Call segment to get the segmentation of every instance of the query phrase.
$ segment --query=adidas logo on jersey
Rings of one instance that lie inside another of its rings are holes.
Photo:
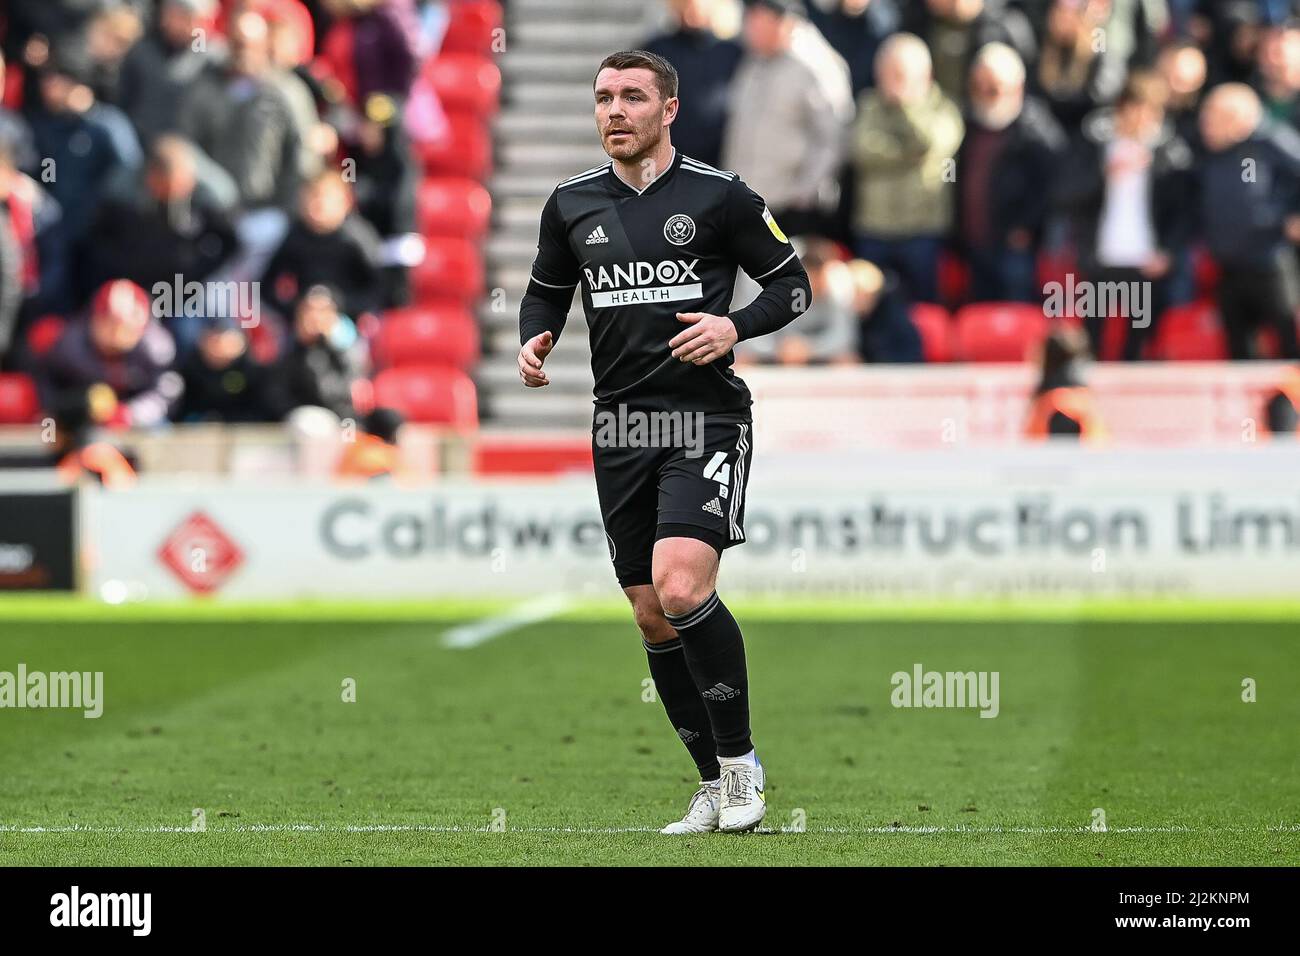
[[[740,692],[739,690],[722,683],[718,683],[711,688],[702,692],[702,696],[706,699],[718,701],[725,700],[729,700],[739,696]]]
[[[585,241],[585,245],[591,245],[608,243],[609,239],[605,233],[602,226],[598,226],[590,234]]]
[[[723,516],[719,498],[715,498],[703,505],[701,510],[719,517]]]

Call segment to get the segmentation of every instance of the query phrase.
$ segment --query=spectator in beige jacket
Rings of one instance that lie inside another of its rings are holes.
[[[746,53],[733,80],[730,116],[723,143],[722,160],[724,168],[738,172],[755,191],[764,196],[777,222],[788,236],[819,232],[838,199],[838,172],[841,164],[851,96],[847,68],[840,57],[821,40],[820,54],[809,54],[817,40],[808,36],[799,0],[757,0],[746,8],[744,27]]]
[[[925,43],[913,34],[901,33],[890,37],[880,48],[875,61],[877,88],[862,95],[851,147],[857,178],[854,229],[857,255],[897,272],[912,301],[937,300],[936,270],[940,244],[952,225],[952,185],[955,180],[955,157],[965,132],[960,110],[933,81],[930,55]]]

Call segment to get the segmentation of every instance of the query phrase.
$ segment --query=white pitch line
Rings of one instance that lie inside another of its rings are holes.
[[[442,640],[443,646],[452,649],[465,649],[475,647],[504,633],[548,619],[566,610],[572,604],[572,599],[565,595],[556,594],[546,596],[522,603],[499,615],[495,615],[470,624],[454,627],[444,632]]]
[[[208,828],[204,831],[193,831],[187,826],[166,826],[133,828],[77,825],[65,826],[30,826],[0,825],[0,833],[57,833],[150,834],[199,832],[222,833],[310,832],[343,833],[421,832],[449,834],[470,833],[550,833],[597,834],[654,833],[658,827],[509,827],[502,831],[495,831],[486,826],[404,824],[328,825],[298,823],[294,824],[255,824]],[[1011,834],[1094,834],[1088,826],[1003,827],[945,826],[879,826],[857,828],[811,827],[803,831],[759,829],[758,833],[799,832],[833,835],[901,834],[909,835],[963,834],[986,835]],[[1112,827],[1096,835],[1110,833],[1300,833],[1300,823],[1263,828],[1160,826]]]

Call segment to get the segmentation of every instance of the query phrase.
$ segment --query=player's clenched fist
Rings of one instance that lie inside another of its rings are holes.
[[[707,364],[724,355],[735,345],[739,338],[733,322],[727,317],[698,312],[676,313],[677,320],[691,325],[668,342],[673,356],[681,361],[699,365]]]
[[[521,347],[518,358],[519,373],[524,384],[529,387],[540,387],[550,384],[542,367],[545,359],[553,347],[553,339],[551,331],[545,331],[532,338]]]

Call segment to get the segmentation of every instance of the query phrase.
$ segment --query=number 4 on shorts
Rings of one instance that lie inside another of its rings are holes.
[[[704,469],[703,476],[707,479],[711,478],[724,485],[728,484],[730,479],[731,467],[726,461],[727,454],[720,451],[715,453]]]

